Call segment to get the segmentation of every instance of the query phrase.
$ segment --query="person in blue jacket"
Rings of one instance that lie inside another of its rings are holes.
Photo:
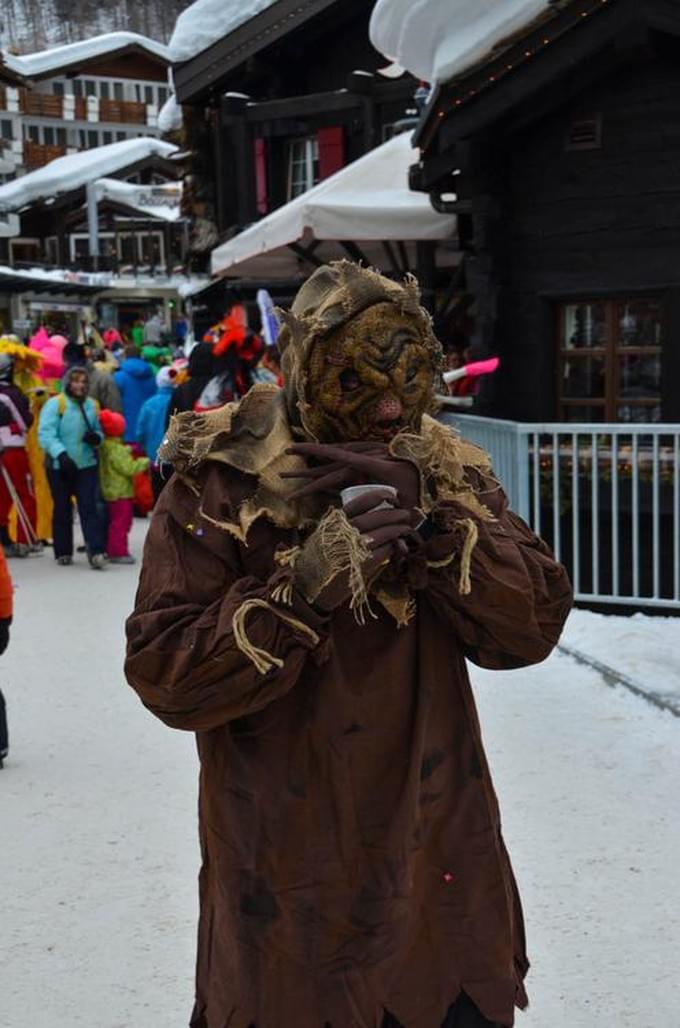
[[[154,370],[147,362],[141,359],[139,348],[130,345],[125,351],[125,357],[119,370],[114,373],[114,380],[121,394],[123,406],[123,413],[126,423],[125,441],[129,443],[137,443],[137,425],[140,411],[145,401],[156,394],[156,387]]]
[[[105,568],[105,527],[97,509],[98,489],[98,463],[97,450],[103,437],[99,421],[97,404],[88,396],[89,376],[86,368],[76,366],[69,369],[63,379],[63,393],[47,401],[41,412],[39,427],[39,443],[45,453],[48,479],[54,502],[53,525],[54,554],[58,565],[70,565],[73,561],[73,532],[72,499],[76,500],[90,565],[94,569]]]
[[[156,377],[158,392],[144,403],[141,409],[137,424],[137,442],[151,462],[151,478],[154,497],[157,501],[165,483],[161,473],[161,467],[158,458],[158,451],[166,433],[169,409],[175,386],[177,374],[174,368],[165,367],[160,369]]]

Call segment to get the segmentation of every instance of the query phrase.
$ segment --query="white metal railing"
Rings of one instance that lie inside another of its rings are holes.
[[[490,452],[496,473],[508,496],[511,505],[551,546],[570,571],[577,600],[633,606],[680,609],[680,424],[528,424],[477,417],[444,414],[442,419],[457,426],[462,435]]]

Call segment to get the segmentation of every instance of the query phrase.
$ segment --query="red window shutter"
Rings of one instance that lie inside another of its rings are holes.
[[[254,141],[255,153],[256,202],[258,214],[266,214],[268,210],[267,175],[267,150],[266,139],[258,138]]]
[[[344,128],[340,126],[321,129],[318,133],[319,155],[319,176],[322,181],[345,166],[345,151]]]

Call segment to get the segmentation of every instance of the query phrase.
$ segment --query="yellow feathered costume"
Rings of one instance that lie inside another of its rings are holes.
[[[49,395],[37,374],[43,360],[42,355],[26,346],[14,335],[2,335],[0,339],[0,353],[7,353],[14,358],[13,382],[29,399],[34,421],[27,437],[26,449],[32,476],[37,508],[37,533],[39,539],[52,539],[52,498],[45,470],[44,455],[38,443],[38,424],[41,410]],[[16,511],[12,509],[9,527],[12,540],[16,540]]]

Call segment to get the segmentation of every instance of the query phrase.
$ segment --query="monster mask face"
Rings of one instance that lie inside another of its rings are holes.
[[[421,320],[403,312],[393,303],[383,302],[369,307],[326,336],[315,340],[311,350],[307,367],[307,394],[306,427],[320,442],[347,442],[369,440],[387,442],[403,429],[418,433],[422,416],[432,406],[435,360],[429,340],[424,339]]]

